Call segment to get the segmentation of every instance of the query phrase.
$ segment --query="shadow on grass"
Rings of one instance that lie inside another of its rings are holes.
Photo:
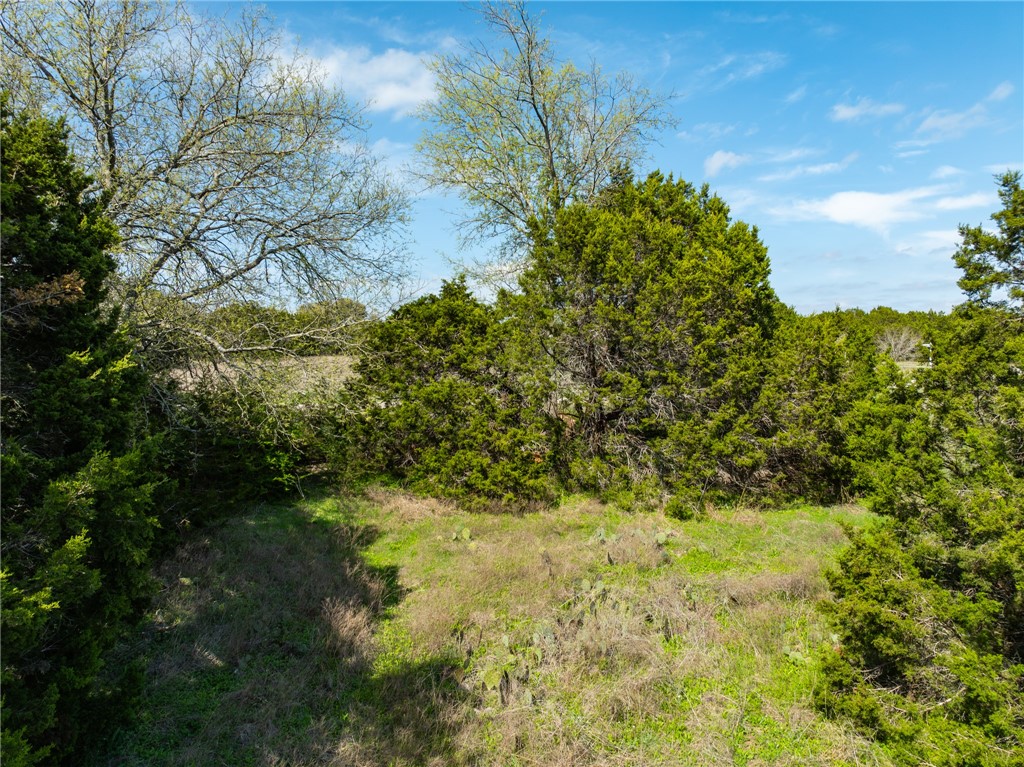
[[[471,694],[457,683],[459,659],[418,656],[414,651],[382,653],[379,633],[389,613],[404,597],[396,568],[370,567],[361,553],[379,534],[373,527],[331,523],[307,514],[302,504],[267,507],[199,533],[158,569],[161,591],[144,634],[132,647],[122,648],[116,664],[142,657],[148,671],[134,723],[119,730],[89,765],[411,765],[458,764],[454,745],[472,705]]]

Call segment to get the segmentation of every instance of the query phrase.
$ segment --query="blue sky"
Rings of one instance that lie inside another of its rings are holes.
[[[734,216],[758,227],[772,260],[772,282],[780,298],[803,313],[845,307],[947,310],[962,300],[951,259],[960,223],[988,225],[998,203],[993,175],[1024,164],[1024,3],[698,3],[540,2],[531,5],[560,56],[582,65],[594,58],[606,71],[629,70],[643,85],[674,96],[670,105],[679,125],[661,134],[640,174],[656,169],[697,184],[706,182],[730,204]],[[459,3],[279,2],[267,4],[287,38],[321,61],[351,100],[365,104],[369,141],[397,173],[416,160],[414,145],[423,127],[413,113],[434,90],[424,59],[474,39],[491,40],[469,5]],[[455,270],[450,261],[474,256],[456,248],[457,198],[417,189],[410,231],[415,268],[424,289],[432,290]]]

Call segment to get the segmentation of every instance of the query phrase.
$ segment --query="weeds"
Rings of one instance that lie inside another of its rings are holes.
[[[517,516],[466,513],[451,506],[377,489],[358,501],[326,498],[260,510],[194,540],[160,571],[164,589],[141,651],[150,665],[141,719],[92,764],[373,765],[585,765],[852,764],[885,763],[876,747],[813,713],[814,666],[807,659],[827,639],[814,604],[823,594],[821,553],[838,548],[837,519],[860,525],[865,514],[856,509],[794,509],[771,513],[713,510],[705,520],[682,522],[654,514],[638,516],[582,498],[568,499],[560,509]]]

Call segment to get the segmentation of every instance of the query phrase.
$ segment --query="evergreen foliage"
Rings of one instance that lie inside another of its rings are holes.
[[[347,388],[343,408],[358,415],[336,433],[344,447],[335,461],[398,477],[428,492],[464,498],[534,501],[549,497],[551,479],[640,507],[669,505],[672,514],[690,515],[711,499],[794,497],[831,499],[849,494],[854,475],[848,454],[846,415],[875,383],[872,339],[839,314],[804,319],[779,304],[770,286],[767,253],[754,228],[731,220],[726,204],[708,191],[655,173],[639,183],[622,171],[594,206],[577,203],[560,210],[551,233],[539,223],[518,294],[502,293],[493,307],[471,297],[463,281],[447,284],[440,294],[408,304],[368,332],[357,382]]]
[[[953,316],[953,333],[935,352],[935,368],[919,369],[909,378],[891,368],[883,374],[883,387],[857,407],[850,420],[855,438],[852,451],[869,486],[872,508],[885,518],[877,528],[857,535],[829,580],[837,598],[833,609],[842,647],[823,657],[825,682],[818,699],[826,710],[850,717],[891,747],[904,764],[1018,765],[1024,744],[1024,431],[1020,417],[1024,407],[1022,312],[1009,300],[992,307],[993,290],[1012,289],[1012,278],[981,277],[971,266],[983,262],[979,241],[1005,264],[1021,261],[1021,217],[1009,209],[1019,202],[1019,189],[1004,190],[1005,210],[995,216],[1002,228],[997,236],[966,229],[957,261],[981,287]]]
[[[1024,190],[1021,186],[1021,171],[1009,171],[998,177],[999,195],[1003,208],[991,217],[997,222],[997,232],[989,232],[980,227],[960,226],[962,243],[953,259],[964,274],[958,283],[973,302],[983,305],[1014,309],[1019,313],[1024,307],[1024,210]]]
[[[424,491],[473,503],[499,503],[510,507],[550,501],[551,444],[556,431],[552,422],[530,409],[504,359],[509,338],[498,309],[475,300],[461,279],[445,283],[438,295],[430,295],[400,307],[391,317],[369,329],[357,371],[359,377],[344,392],[343,405],[356,414],[344,422],[339,436],[342,463],[358,465],[362,471],[385,473],[399,478]]]
[[[622,489],[659,492],[666,487],[703,495],[713,491],[740,492],[753,487],[760,464],[752,409],[758,398],[764,367],[764,351],[775,330],[777,301],[770,286],[768,255],[755,230],[731,219],[726,204],[708,191],[656,174],[638,183],[621,175],[596,206],[574,205],[559,212],[551,236],[538,227],[529,267],[521,279],[522,296],[513,300],[526,360],[541,369],[530,371],[545,406],[572,424],[568,473],[574,484],[603,491]]]
[[[155,444],[142,438],[141,402],[146,382],[112,316],[103,311],[104,281],[115,265],[107,252],[118,240],[115,229],[85,194],[90,182],[68,155],[64,125],[25,115],[11,116],[4,107],[2,122],[2,255],[3,263],[2,428],[3,748],[5,765],[66,759],[109,711],[102,703],[117,691],[97,687],[102,652],[118,638],[149,594],[148,557],[156,526],[152,504],[159,479],[152,469]]]
[[[778,496],[798,497],[826,502],[849,497],[860,489],[851,452],[850,414],[858,403],[875,389],[877,358],[871,337],[839,311],[805,317],[780,308],[778,326],[770,346],[768,369],[754,412],[763,458],[763,471]]]

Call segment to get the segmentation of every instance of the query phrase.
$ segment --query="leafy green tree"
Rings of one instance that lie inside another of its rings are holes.
[[[469,206],[461,231],[466,243],[497,236],[505,239],[506,255],[519,262],[529,244],[532,219],[551,227],[558,211],[570,203],[593,201],[619,168],[636,164],[653,132],[672,122],[663,108],[666,100],[635,84],[627,74],[611,78],[595,65],[585,71],[558,59],[538,20],[530,15],[524,2],[485,2],[478,7],[484,22],[506,45],[496,52],[480,44],[458,53],[438,55],[430,64],[439,97],[425,104],[420,112],[427,125],[419,145],[427,166],[425,178],[435,185],[456,191]]]
[[[726,204],[708,191],[655,173],[640,183],[621,175],[595,205],[574,204],[557,213],[551,232],[537,225],[529,265],[520,281],[522,296],[512,299],[527,362],[529,387],[544,399],[539,405],[571,425],[572,444],[569,471],[575,482],[589,488],[644,487],[659,493],[664,486],[698,496],[715,491],[739,492],[752,486],[762,457],[757,446],[751,408],[757,400],[763,372],[763,352],[774,331],[776,298],[769,284],[768,253],[752,227],[731,220]]]
[[[340,457],[344,463],[400,478],[418,489],[471,504],[492,503],[509,507],[549,502],[552,496],[551,473],[554,425],[530,408],[504,358],[508,342],[507,327],[496,308],[477,302],[461,279],[443,284],[440,294],[427,296],[402,306],[384,322],[371,326],[365,343],[366,353],[357,366],[358,379],[349,385],[343,403],[354,414],[341,424],[340,441],[350,449]]]
[[[871,507],[884,518],[874,529],[852,535],[853,543],[829,578],[836,598],[833,608],[841,648],[823,654],[824,683],[818,692],[819,702],[827,711],[848,716],[888,744],[901,763],[948,765],[1016,765],[1024,748],[1024,430],[1020,416],[1024,409],[1022,307],[1013,300],[1013,278],[979,269],[987,259],[976,246],[983,242],[985,254],[1018,254],[1024,220],[1013,212],[1019,201],[1005,186],[1012,177],[1004,177],[1004,210],[994,216],[1002,228],[997,235],[965,228],[964,242],[956,257],[976,298],[954,312],[952,331],[935,350],[935,366],[906,376],[888,367],[875,394],[855,408],[851,418],[851,450],[870,489]],[[1007,299],[996,300],[991,289],[1007,287]]]
[[[116,231],[94,198],[83,196],[91,181],[68,156],[64,125],[25,115],[11,116],[3,102],[0,164],[3,342],[0,352],[0,395],[2,399],[2,506],[4,530],[2,546],[3,640],[3,746],[5,763],[19,764],[66,759],[104,716],[103,695],[95,686],[102,651],[111,646],[149,594],[148,558],[156,523],[152,512],[156,478],[151,469],[154,445],[142,439],[142,397],[147,383],[112,315],[104,311],[104,280],[115,267],[107,251],[118,241]]]
[[[151,368],[171,370],[198,356],[221,364],[234,347],[218,347],[206,321],[212,309],[234,301],[266,304],[292,300],[331,300],[391,281],[405,269],[401,225],[408,201],[364,142],[361,114],[306,56],[291,54],[265,11],[247,6],[233,21],[181,2],[73,0],[58,3],[0,0],[0,35],[16,81],[19,105],[38,105],[65,118],[75,155],[95,180],[97,203],[121,232],[116,274],[108,300],[121,307],[120,322],[134,332]]]
[[[998,227],[998,232],[987,232],[980,227],[960,226],[962,244],[954,256],[955,263],[964,272],[958,284],[972,301],[981,305],[1014,308],[1019,314],[1024,306],[1024,191],[1021,187],[1021,171],[1009,171],[999,177],[999,195],[1003,208],[992,216]]]
[[[780,308],[776,311],[780,321],[770,345],[764,383],[753,411],[764,462],[762,476],[776,494],[828,502],[849,497],[859,491],[850,445],[850,415],[861,401],[872,394],[877,386],[875,349],[870,335],[848,321],[845,312],[834,312],[804,317]]]

